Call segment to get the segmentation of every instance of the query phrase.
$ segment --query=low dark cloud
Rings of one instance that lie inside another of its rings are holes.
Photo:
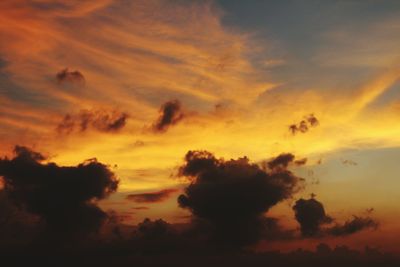
[[[58,83],[70,82],[71,83],[84,83],[85,81],[85,79],[83,75],[80,71],[76,70],[74,71],[70,71],[67,67],[56,74],[56,78]]]
[[[329,229],[329,233],[335,236],[343,236],[353,234],[361,231],[367,229],[376,229],[378,228],[378,224],[375,220],[368,216],[363,217],[361,216],[353,216],[353,218],[349,220],[348,220],[343,224],[337,224],[331,228]]]
[[[136,238],[148,240],[158,240],[163,236],[175,234],[172,228],[171,224],[168,223],[162,219],[158,219],[153,221],[147,218],[137,225],[136,235],[137,234]]]
[[[129,117],[127,113],[122,112],[115,110],[106,110],[101,109],[97,110],[82,110],[77,114],[69,114],[65,115],[62,121],[58,124],[56,129],[59,133],[68,134],[75,132],[84,132],[90,129],[94,129],[101,132],[116,132],[122,129],[126,124],[127,119]]]
[[[177,253],[182,254],[195,251],[200,244],[201,247],[201,242],[190,231],[190,226],[188,227],[169,223],[162,219],[153,220],[146,218],[136,226],[130,245],[135,251],[145,255],[152,255],[156,254],[159,255],[168,254],[177,256]],[[202,246],[203,251],[207,253],[206,247]]]
[[[67,266],[127,266],[133,265],[160,266],[166,263],[176,266],[194,266],[215,265],[216,261],[233,266],[307,266],[382,266],[383,259],[388,260],[386,266],[397,266],[392,258],[369,247],[363,254],[342,245],[332,249],[326,244],[319,245],[316,252],[300,249],[290,252],[254,252],[246,245],[253,245],[259,241],[290,240],[295,241],[298,237],[297,229],[282,229],[279,220],[268,216],[268,211],[278,203],[292,198],[295,193],[302,189],[303,180],[292,173],[287,167],[297,164],[294,155],[287,153],[271,159],[263,165],[251,163],[247,157],[227,160],[221,159],[206,151],[190,151],[186,154],[184,163],[179,169],[179,174],[187,179],[190,183],[178,198],[179,205],[191,212],[191,222],[171,224],[162,219],[154,220],[146,219],[136,225],[127,225],[126,221],[131,221],[136,210],[148,209],[144,206],[131,207],[127,212],[103,211],[96,203],[117,190],[118,181],[107,166],[94,160],[86,161],[74,167],[63,167],[49,162],[46,157],[25,147],[16,146],[14,158],[0,158],[0,175],[4,181],[4,189],[0,191],[0,233],[3,238],[0,242],[0,254],[3,262],[31,264],[35,259],[65,262]],[[303,237],[345,236],[367,229],[377,228],[377,223],[369,217],[373,209],[368,209],[365,217],[359,216],[340,224],[326,214],[323,204],[312,195],[311,199],[299,199],[294,206],[295,216],[300,224]],[[133,195],[137,202],[157,202],[177,191],[173,188],[156,192]],[[37,224],[36,219],[45,229],[46,242],[39,241],[27,242],[14,245],[17,235],[21,239],[37,240],[29,229],[29,225]]]
[[[303,120],[296,124],[291,124],[289,127],[289,131],[294,135],[298,133],[304,133],[308,132],[310,128],[315,127],[319,125],[319,121],[315,116],[314,114],[308,114],[310,115],[305,116]]]
[[[129,194],[126,198],[135,202],[140,203],[152,203],[161,202],[169,198],[171,194],[172,194],[178,191],[177,189],[165,189],[160,191],[145,193],[133,194]]]
[[[368,216],[356,216],[342,224],[336,223],[332,226],[321,227],[325,224],[332,224],[335,220],[326,214],[323,204],[313,197],[307,200],[305,199],[298,199],[292,209],[295,211],[295,217],[300,225],[301,232],[304,237],[312,237],[329,235],[340,236],[350,235],[367,229],[375,229],[379,226],[375,220]]]
[[[182,120],[185,116],[185,114],[183,110],[182,111],[182,106],[179,100],[170,100],[172,101],[168,101],[161,106],[160,111],[159,117],[155,123],[153,125],[153,130],[157,132],[163,132],[167,131],[169,127],[176,124]]]
[[[71,234],[79,234],[91,232],[99,229],[107,214],[96,205],[97,201],[105,198],[110,194],[116,191],[118,184],[118,180],[107,166],[93,159],[84,162],[76,166],[70,167],[59,166],[54,163],[44,163],[45,158],[42,154],[33,151],[26,147],[16,146],[14,151],[15,155],[12,159],[4,158],[0,159],[0,174],[4,180],[4,191],[16,205],[30,213],[38,216],[45,222],[47,231],[54,237],[58,235],[67,236]]]
[[[0,247],[5,245],[6,246],[11,243],[26,243],[26,240],[32,239],[35,234],[35,230],[34,232],[32,227],[38,223],[38,219],[25,211],[16,205],[9,196],[5,190],[0,190]]]
[[[180,206],[189,210],[197,221],[209,226],[211,237],[214,241],[222,242],[231,246],[240,246],[254,243],[262,238],[270,221],[264,215],[271,207],[284,200],[292,197],[294,193],[300,190],[302,179],[296,176],[286,168],[288,163],[294,159],[293,155],[281,155],[277,158],[271,160],[268,164],[273,170],[269,171],[249,161],[247,157],[229,160],[217,159],[212,153],[205,151],[189,151],[185,157],[185,163],[180,169],[179,174],[188,178],[192,183],[185,188],[185,193],[179,196],[178,201]]]

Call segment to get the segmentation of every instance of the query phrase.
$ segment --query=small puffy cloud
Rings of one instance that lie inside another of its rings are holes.
[[[185,116],[185,114],[183,110],[182,111],[182,106],[179,100],[172,100],[166,102],[161,106],[158,119],[157,120],[153,125],[153,130],[156,132],[165,132],[171,126],[176,124],[182,120]]]
[[[85,81],[85,79],[83,75],[80,71],[76,70],[74,71],[70,71],[67,67],[56,74],[56,78],[58,83],[70,82],[71,83],[84,83]]]
[[[293,124],[289,125],[289,131],[294,135],[300,132],[300,133],[304,133],[308,132],[310,128],[315,127],[319,125],[319,121],[315,116],[314,114],[310,114],[306,116],[305,116],[303,120],[296,124]]]
[[[330,217],[326,215],[325,210],[322,203],[318,201],[314,198],[307,199],[302,199],[297,200],[293,208],[295,215],[296,220],[300,223],[300,229],[303,236],[314,236],[320,233],[320,226],[325,223],[332,221]]]

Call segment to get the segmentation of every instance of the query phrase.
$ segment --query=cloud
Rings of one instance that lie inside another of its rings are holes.
[[[70,234],[81,234],[91,232],[99,228],[106,217],[106,213],[97,206],[96,202],[105,198],[110,194],[116,191],[118,186],[118,180],[109,168],[95,159],[88,160],[76,166],[64,167],[51,162],[44,164],[45,157],[39,153],[33,151],[26,147],[16,146],[14,151],[15,155],[13,159],[4,158],[0,159],[0,176],[3,176],[5,185],[4,190],[16,204],[33,214],[38,215],[46,224],[46,230],[51,233],[66,236]]]
[[[283,153],[268,162],[268,166],[270,169],[283,168],[287,168],[289,164],[289,163],[293,162],[293,161],[295,157],[293,154],[289,153]]]
[[[184,165],[180,167],[179,174],[188,178],[192,182],[185,189],[185,193],[178,197],[178,202],[181,207],[189,210],[197,221],[207,225],[210,230],[211,239],[229,246],[241,246],[254,243],[262,238],[270,221],[264,215],[271,207],[284,200],[292,197],[294,193],[300,190],[302,178],[296,176],[286,168],[287,164],[280,164],[281,167],[270,172],[253,163],[246,157],[231,160],[217,159],[212,153],[205,151],[190,151],[186,154]],[[274,159],[270,162],[281,162],[280,159]],[[279,166],[274,163],[270,166]],[[283,162],[288,162],[287,158]]]
[[[290,165],[293,163],[297,166],[305,165],[307,162],[307,158],[304,158],[296,160],[294,155],[290,153],[281,153],[281,154],[267,162],[263,162],[263,164],[271,170],[281,169],[285,169]]]
[[[131,249],[145,255],[171,255],[174,259],[179,258],[186,253],[192,253],[197,251],[200,249],[203,253],[208,254],[210,250],[204,245],[206,244],[195,235],[192,231],[191,225],[185,225],[171,224],[162,219],[153,220],[146,218],[137,225],[132,238],[132,242],[130,244]]]
[[[314,127],[319,125],[319,120],[313,115],[315,114],[311,114],[307,116],[306,119],[310,126]]]
[[[376,221],[368,216],[364,217],[357,216],[353,216],[353,218],[349,220],[348,220],[343,224],[336,224],[336,225],[329,229],[329,233],[335,236],[343,236],[353,234],[366,229],[376,229],[379,225]]]
[[[322,203],[313,198],[307,199],[302,199],[297,200],[293,208],[295,215],[296,220],[300,223],[300,229],[303,236],[314,236],[320,233],[320,226],[325,223],[329,223],[332,219],[326,215],[325,210]]]
[[[161,219],[160,219],[153,221],[147,218],[145,218],[142,222],[138,224],[137,231],[138,234],[147,239],[157,238],[157,239],[162,235],[166,234],[169,230],[170,224],[169,224],[165,221]]]
[[[94,129],[101,132],[116,132],[120,130],[125,127],[127,119],[129,117],[127,113],[122,112],[115,110],[94,109],[92,110],[82,110],[77,114],[69,114],[65,115],[63,119],[57,126],[57,132],[64,134],[69,134],[75,131],[81,132],[85,132],[89,129]]]
[[[1,238],[0,243],[1,246],[8,245],[11,243],[19,242],[23,240],[29,239],[34,232],[31,227],[37,223],[37,218],[28,213],[17,206],[12,200],[5,190],[0,190],[0,234]]]
[[[337,236],[342,236],[349,235],[368,229],[375,229],[379,226],[375,220],[368,216],[353,216],[353,219],[347,220],[344,224],[337,223],[333,226],[321,227],[325,224],[331,224],[335,220],[326,214],[323,204],[313,197],[307,200],[302,198],[297,200],[293,208],[295,212],[295,219],[299,222],[302,235],[305,237],[310,237],[330,235]]]
[[[301,133],[305,133],[308,132],[311,127],[315,127],[319,125],[319,121],[315,116],[314,114],[310,114],[306,116],[305,116],[303,120],[302,120],[297,124],[291,124],[289,127],[289,131],[294,135],[299,132]]]
[[[170,195],[178,191],[177,189],[165,189],[155,192],[145,193],[135,194],[131,194],[126,197],[129,200],[131,200],[138,203],[152,203],[161,202],[165,200],[170,197]]]
[[[82,73],[76,70],[74,71],[70,71],[67,67],[56,74],[56,78],[58,83],[70,82],[71,83],[79,83],[81,84],[85,82],[85,79]]]
[[[155,123],[153,125],[153,130],[157,132],[165,132],[171,126],[176,124],[182,120],[185,116],[184,112],[183,112],[181,104],[179,100],[172,100],[166,102],[161,106],[160,111],[159,117]]]

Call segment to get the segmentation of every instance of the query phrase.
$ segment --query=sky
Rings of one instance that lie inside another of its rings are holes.
[[[15,158],[14,147],[19,145],[41,153],[44,157],[34,159],[42,164],[55,163],[59,166],[75,166],[86,160],[95,158],[109,168],[119,180],[118,190],[106,198],[98,197],[98,205],[105,211],[111,210],[124,215],[124,224],[134,225],[148,218],[155,220],[160,218],[171,223],[188,223],[192,216],[203,217],[195,207],[176,202],[179,197],[190,184],[200,184],[202,173],[195,173],[196,181],[186,179],[182,168],[191,161],[184,157],[190,151],[210,151],[220,165],[229,170],[229,160],[246,157],[251,164],[263,165],[284,153],[292,153],[296,160],[307,158],[301,165],[290,159],[284,169],[304,179],[304,188],[281,199],[265,213],[278,219],[288,229],[301,229],[293,213],[293,204],[300,199],[316,199],[322,203],[327,214],[341,225],[355,216],[376,220],[380,226],[347,236],[328,236],[258,242],[257,249],[292,249],[300,246],[313,247],[321,241],[334,245],[343,243],[356,248],[372,245],[388,251],[400,252],[400,241],[396,238],[400,233],[399,187],[400,123],[400,3],[396,1],[355,0],[319,1],[238,1],[234,0],[196,1],[131,1],[117,0],[81,1],[18,0],[0,2],[0,154],[4,160]],[[0,175],[7,182],[9,177],[0,171]]]

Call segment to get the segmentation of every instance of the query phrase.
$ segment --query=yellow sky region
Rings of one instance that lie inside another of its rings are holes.
[[[225,115],[221,117],[214,115],[194,115],[180,124],[170,128],[168,132],[161,134],[154,134],[149,130],[151,123],[131,131],[127,130],[119,135],[100,135],[95,133],[69,137],[61,144],[55,143],[50,151],[58,151],[54,160],[66,164],[73,164],[83,159],[95,156],[101,160],[109,163],[119,165],[116,171],[126,174],[128,170],[143,169],[154,169],[165,170],[157,185],[139,185],[134,182],[127,182],[122,184],[121,190],[141,189],[146,186],[155,187],[172,184],[176,181],[166,178],[165,173],[172,172],[173,168],[181,164],[183,157],[188,150],[195,149],[204,149],[214,152],[217,157],[234,158],[241,156],[247,156],[254,161],[260,161],[283,152],[291,152],[301,157],[311,157],[316,159],[329,153],[348,148],[373,148],[399,146],[400,142],[400,128],[395,122],[398,118],[398,114],[387,112],[366,117],[349,114],[348,118],[343,114],[335,114],[327,112],[331,107],[322,100],[318,104],[314,102],[306,108],[301,109],[301,104],[292,106],[296,112],[291,111],[290,106],[269,106],[267,112],[259,108],[245,110],[245,114]],[[320,126],[311,129],[305,134],[291,135],[288,130],[288,125],[302,119],[304,115],[313,112],[320,120]],[[359,113],[359,107],[352,101],[342,104],[342,109],[352,110],[356,106],[354,113]],[[137,145],[138,139],[144,145]],[[274,108],[280,111],[273,112]],[[302,95],[296,98],[301,99]],[[338,105],[333,102],[333,106]]]

